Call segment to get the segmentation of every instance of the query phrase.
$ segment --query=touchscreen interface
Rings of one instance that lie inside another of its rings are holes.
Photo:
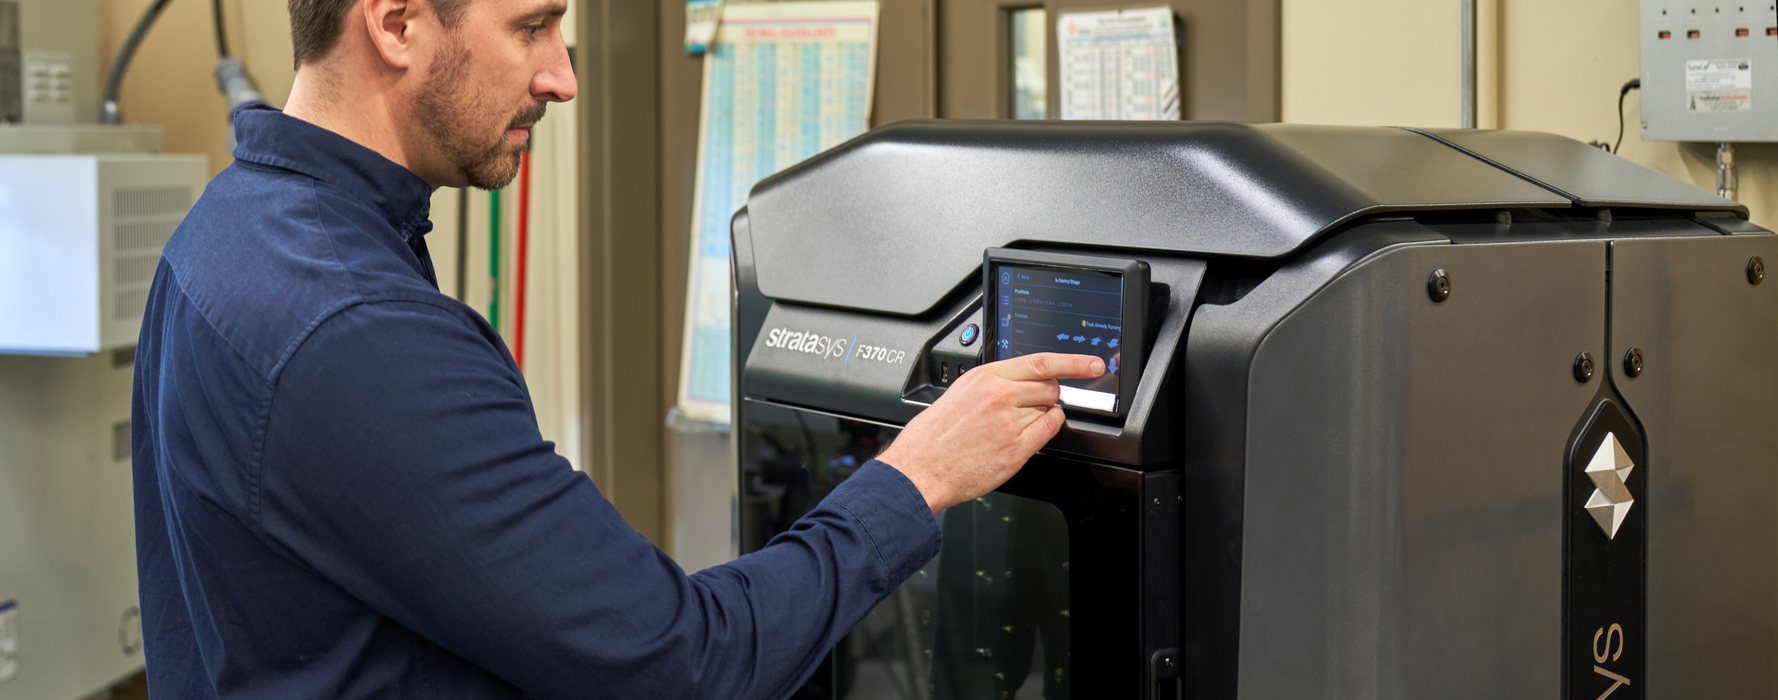
[[[1107,373],[1096,379],[1061,379],[1061,403],[1101,411],[1116,411],[1122,351],[1123,276],[1096,271],[1000,265],[995,278],[997,340],[994,359],[1004,359],[1040,352],[1093,355],[1105,359]]]

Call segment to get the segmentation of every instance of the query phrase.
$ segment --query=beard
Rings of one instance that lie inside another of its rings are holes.
[[[537,123],[544,115],[548,104],[542,102],[520,110],[509,119],[500,121],[498,131],[493,123],[502,110],[499,101],[477,89],[468,78],[470,55],[466,48],[454,43],[444,48],[431,67],[416,101],[416,117],[446,159],[470,186],[485,190],[501,190],[516,177],[524,145],[507,146],[507,130]]]

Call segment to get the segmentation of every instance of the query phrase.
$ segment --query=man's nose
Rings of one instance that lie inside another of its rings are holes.
[[[534,76],[531,86],[531,92],[539,100],[551,102],[566,102],[574,99],[577,93],[577,84],[572,65],[565,44],[561,43],[558,33],[558,48],[541,71]]]

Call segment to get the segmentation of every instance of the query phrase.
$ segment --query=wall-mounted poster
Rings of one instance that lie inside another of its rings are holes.
[[[828,2],[725,3],[704,73],[699,151],[678,407],[690,418],[723,424],[730,420],[731,371],[730,308],[732,294],[729,262],[730,220],[759,180],[866,131],[871,107],[878,8],[876,0]]]

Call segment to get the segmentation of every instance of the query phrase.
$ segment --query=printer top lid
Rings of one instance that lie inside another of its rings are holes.
[[[1747,212],[1744,206],[1604,151],[1568,138],[1543,132],[1463,129],[1413,129],[1550,189],[1582,206],[1599,207],[1615,206]]]
[[[1541,154],[1542,141],[1588,147],[1551,134],[1520,134],[1539,142],[1524,148],[1452,145],[1449,136],[1393,128],[1199,122],[1103,122],[930,120],[902,122],[874,130],[758,183],[746,208],[759,290],[776,299],[915,316],[932,308],[979,266],[983,249],[1024,241],[1258,258],[1285,257],[1326,231],[1361,216],[1391,211],[1568,207],[1572,204],[1745,210],[1603,152],[1579,169],[1560,166],[1569,153]],[[1559,185],[1533,179],[1548,176]]]

